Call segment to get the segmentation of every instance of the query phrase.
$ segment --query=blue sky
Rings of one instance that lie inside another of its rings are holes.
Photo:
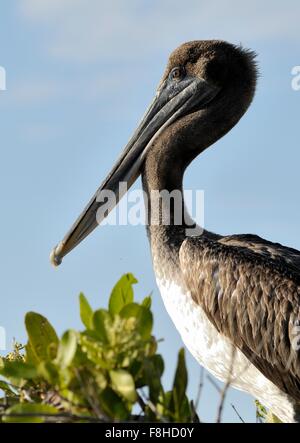
[[[68,257],[59,269],[51,267],[48,259],[50,250],[62,237],[95,190],[122,149],[153,95],[170,52],[182,42],[197,39],[220,38],[252,48],[258,53],[260,76],[256,97],[250,110],[233,130],[192,164],[185,177],[185,188],[205,190],[205,227],[223,234],[251,232],[300,249],[299,227],[300,213],[298,202],[300,149],[299,144],[299,117],[300,91],[294,91],[291,86],[293,66],[300,65],[299,34],[300,4],[297,0],[277,1],[197,0],[130,1],[74,0],[33,0],[1,1],[0,32],[0,65],[7,70],[7,91],[0,91],[0,126],[1,148],[0,183],[1,219],[1,298],[0,323],[7,330],[7,344],[15,337],[21,341],[25,339],[23,318],[26,311],[33,310],[46,314],[60,333],[67,327],[80,327],[77,300],[78,293],[83,290],[94,307],[105,306],[112,286],[123,272],[133,272],[140,281],[135,291],[139,299],[153,290],[156,336],[165,338],[161,350],[167,361],[165,384],[170,384],[177,352],[182,343],[165,310],[155,283],[144,226],[103,227],[98,229]],[[229,403],[234,404],[246,421],[255,421],[254,401],[245,394],[232,390],[227,398],[224,421],[239,421]],[[219,397],[214,387],[206,381],[199,412],[203,420],[214,421]],[[190,379],[189,394],[195,398],[199,377],[199,366],[187,352]]]

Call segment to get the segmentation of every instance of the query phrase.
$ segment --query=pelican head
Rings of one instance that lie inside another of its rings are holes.
[[[101,191],[106,190],[115,192],[117,203],[122,196],[119,186],[119,182],[125,182],[128,190],[143,171],[146,159],[159,155],[165,168],[163,173],[172,175],[175,170],[180,174],[197,155],[225,134],[235,125],[248,108],[254,95],[256,80],[256,69],[253,52],[241,48],[223,41],[211,40],[213,41],[195,41],[186,43],[180,46],[170,55],[166,69],[160,82],[153,100],[133,135],[118,160],[84,210],[64,238],[51,252],[51,262],[56,266],[60,264],[63,257],[73,249],[101,223],[98,210],[103,204],[97,197]]]

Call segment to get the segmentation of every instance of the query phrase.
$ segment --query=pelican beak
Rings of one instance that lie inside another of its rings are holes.
[[[58,266],[62,261],[63,257],[73,249],[97,227],[124,195],[120,189],[128,190],[140,175],[142,164],[153,142],[161,133],[167,127],[184,115],[205,106],[216,96],[218,89],[200,78],[187,77],[176,84],[167,79],[160,86],[155,97],[130,140],[112,169],[88,204],[65,236],[51,252],[50,260],[54,266]],[[106,191],[115,193],[114,205],[101,212],[104,202],[102,196]],[[124,182],[126,186],[119,187],[120,182]]]

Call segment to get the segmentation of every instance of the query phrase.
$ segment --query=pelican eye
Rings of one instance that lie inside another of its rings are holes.
[[[179,81],[180,80],[184,77],[185,73],[185,69],[184,68],[179,66],[180,67],[175,67],[171,70],[170,75],[169,74],[170,79]]]

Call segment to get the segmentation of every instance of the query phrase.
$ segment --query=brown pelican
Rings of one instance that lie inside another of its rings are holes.
[[[249,106],[254,96],[257,73],[254,53],[222,41],[193,41],[182,45],[172,53],[154,99],[134,134],[115,165],[85,209],[65,237],[52,251],[51,260],[56,265],[95,228],[111,208],[98,215],[104,203],[98,199],[99,192],[106,190],[116,192],[118,201],[122,196],[118,184],[125,181],[129,188],[140,174],[146,195],[149,220],[148,232],[156,277],[166,308],[186,345],[201,365],[223,381],[230,379],[232,386],[247,392],[259,400],[284,422],[300,422],[300,368],[297,333],[300,319],[300,251],[270,242],[254,235],[221,236],[205,230],[198,236],[186,235],[190,224],[183,201],[181,207],[185,216],[181,224],[175,223],[176,209],[172,204],[169,224],[162,222],[163,207],[170,203],[162,196],[159,206],[151,200],[151,191],[181,191],[184,171],[193,159],[225,134],[238,122]]]

